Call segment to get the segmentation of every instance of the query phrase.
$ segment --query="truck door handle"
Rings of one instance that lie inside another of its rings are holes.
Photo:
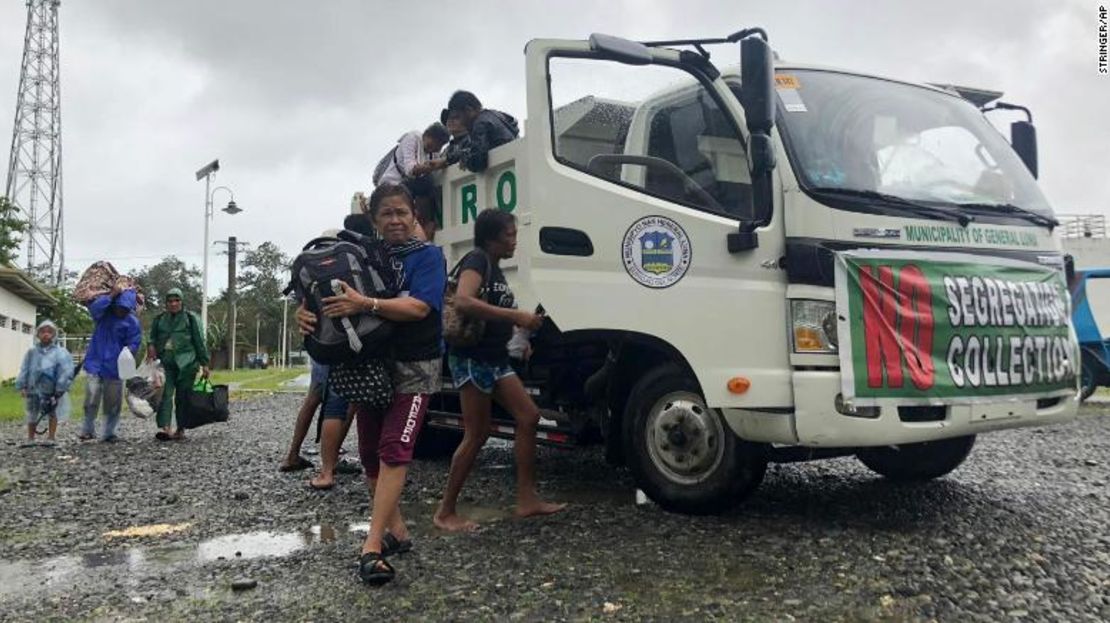
[[[540,247],[544,253],[556,255],[581,256],[591,256],[594,251],[592,243],[588,235],[580,230],[560,227],[543,227],[540,231]]]

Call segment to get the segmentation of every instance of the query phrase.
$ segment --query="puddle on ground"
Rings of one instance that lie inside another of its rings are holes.
[[[103,577],[109,574],[135,579],[139,574],[182,564],[204,564],[220,560],[237,560],[286,556],[314,545],[332,543],[349,534],[365,534],[369,528],[366,522],[357,522],[339,526],[327,524],[315,525],[300,532],[276,532],[264,531],[227,535],[208,539],[196,544],[171,544],[151,547],[137,546],[106,552],[60,556],[44,560],[0,560],[0,597],[41,590],[56,591],[89,582],[90,577]]]
[[[300,531],[284,532],[260,531],[219,536],[194,544],[169,544],[154,546],[134,546],[108,552],[60,556],[44,560],[0,560],[0,598],[32,591],[57,591],[87,583],[93,578],[114,580],[126,586],[138,583],[138,579],[144,574],[183,564],[202,565],[222,560],[245,560],[269,557],[284,557],[319,544],[329,544],[348,539],[357,544],[369,530],[367,521],[342,524],[318,524]],[[646,502],[642,493],[636,490],[591,487],[584,483],[582,487],[548,491],[551,500],[587,505],[594,504],[628,505]],[[489,524],[513,519],[512,508],[460,503],[458,509],[460,514],[480,524]],[[418,520],[411,530],[417,536],[432,532],[426,508],[419,509],[406,506],[403,510],[406,518]]]
[[[502,521],[512,517],[512,510],[506,508],[490,507],[459,503],[457,506],[457,511],[459,515],[477,523],[481,525]]]

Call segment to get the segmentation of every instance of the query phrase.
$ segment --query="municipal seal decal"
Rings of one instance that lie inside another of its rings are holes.
[[[692,257],[692,248],[688,236],[678,223],[668,218],[660,216],[649,216],[634,222],[624,236],[622,247],[622,259],[627,272],[638,283],[651,288],[666,288],[680,281],[689,268]]]

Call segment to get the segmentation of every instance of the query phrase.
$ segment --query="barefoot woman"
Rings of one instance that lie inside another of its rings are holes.
[[[447,487],[434,521],[436,527],[451,531],[470,531],[478,526],[457,514],[457,498],[479,452],[490,433],[492,401],[496,400],[514,417],[516,425],[514,449],[517,471],[517,517],[556,513],[566,505],[543,502],[536,492],[535,479],[536,432],[539,419],[539,410],[528,395],[509,363],[507,348],[514,325],[530,330],[537,330],[543,322],[542,316],[526,311],[516,309],[514,297],[499,266],[500,260],[512,257],[515,251],[517,230],[514,217],[503,211],[488,209],[479,214],[475,222],[475,249],[462,259],[455,301],[458,312],[465,316],[486,321],[484,333],[476,345],[466,348],[451,348],[449,355],[449,364],[454,381],[460,393],[465,431],[463,439],[452,459]]]

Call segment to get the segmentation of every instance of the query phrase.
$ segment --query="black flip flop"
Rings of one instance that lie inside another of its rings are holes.
[[[386,532],[382,539],[382,556],[390,556],[410,552],[413,548],[413,543],[411,539],[399,539],[391,533]]]
[[[333,489],[335,486],[334,480],[331,484],[324,486],[320,485],[316,485],[311,479],[308,483],[308,487],[312,490],[317,491],[327,491]]]
[[[361,474],[363,470],[361,465],[351,461],[341,460],[337,462],[336,469],[336,473],[348,475],[354,475]]]
[[[369,552],[361,555],[359,561],[358,574],[361,581],[367,584],[378,586],[383,585],[393,580],[396,574],[395,570],[381,554],[376,552]]]
[[[158,441],[169,441],[173,438],[171,436],[163,431],[160,431],[155,434],[155,439]]]
[[[297,462],[293,464],[284,464],[279,467],[279,471],[285,473],[299,471],[314,467],[314,464],[310,461],[303,457],[299,456]]]

